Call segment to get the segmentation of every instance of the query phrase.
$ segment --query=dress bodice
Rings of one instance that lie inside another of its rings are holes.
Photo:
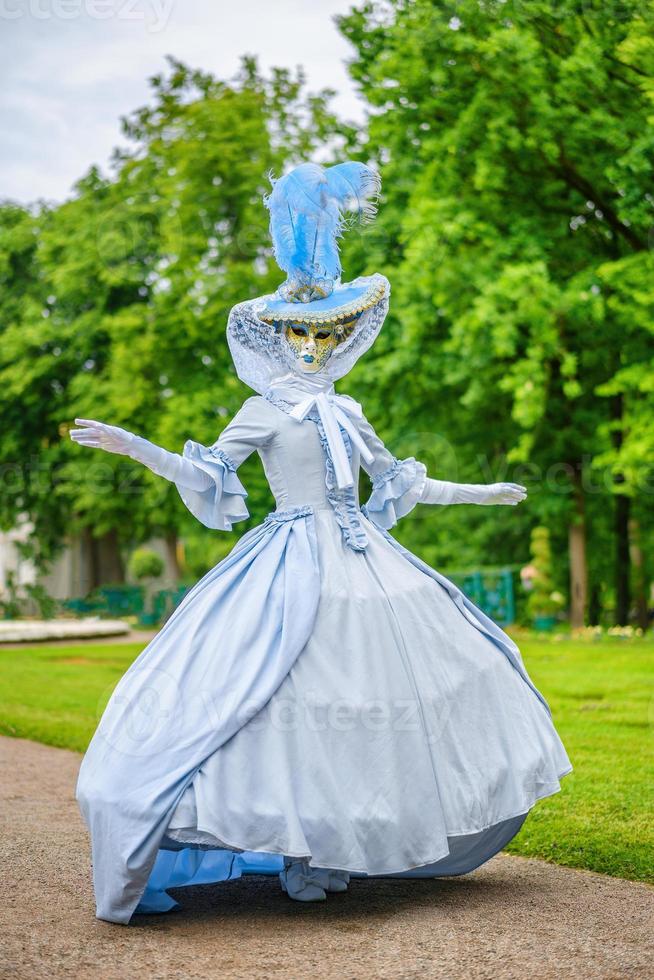
[[[312,418],[300,423],[278,405],[261,397],[262,406],[257,406],[257,410],[271,427],[271,437],[258,450],[267,480],[279,510],[309,505],[316,509],[330,508],[327,492],[325,467],[326,461],[318,424]],[[352,447],[351,467],[355,478],[354,497],[358,507],[358,493],[356,485],[359,468],[359,456],[356,448]]]
[[[361,513],[357,485],[361,464],[372,479],[373,490],[365,512],[382,527],[389,528],[413,508],[420,498],[426,479],[425,466],[414,459],[397,460],[381,441],[363,415],[356,421],[356,431],[367,451],[367,463],[362,461],[357,447],[344,428],[340,429],[353,477],[353,486],[338,488],[329,442],[319,413],[313,410],[301,421],[291,415],[293,406],[271,391],[265,396],[253,396],[247,400],[213,446],[207,447],[188,440],[183,454],[214,477],[215,485],[208,491],[197,492],[179,488],[184,502],[206,526],[229,529],[232,521],[249,516],[242,499],[247,495],[236,475],[237,469],[254,451],[258,452],[279,512],[305,507],[315,510],[333,510],[346,543],[355,550],[364,550],[368,542],[359,518]]]

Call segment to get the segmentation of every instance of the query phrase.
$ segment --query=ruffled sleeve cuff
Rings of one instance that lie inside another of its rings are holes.
[[[244,502],[247,492],[237,476],[235,464],[225,452],[217,447],[210,448],[189,439],[184,446],[183,456],[210,476],[213,482],[206,490],[198,491],[176,484],[181,499],[192,514],[206,527],[228,531],[232,529],[232,523],[248,518],[249,512]]]
[[[395,459],[390,467],[373,478],[373,491],[366,505],[366,512],[369,518],[379,526],[387,530],[395,526],[398,520],[408,514],[420,500],[427,477],[426,467],[420,462],[411,457],[404,460]]]

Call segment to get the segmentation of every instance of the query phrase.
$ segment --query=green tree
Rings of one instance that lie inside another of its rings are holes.
[[[456,450],[457,472],[473,479],[510,477],[530,485],[532,506],[511,522],[522,535],[533,514],[553,528],[555,544],[569,538],[573,621],[578,625],[586,613],[587,528],[593,528],[590,568],[591,593],[605,595],[607,545],[613,552],[616,618],[623,623],[629,614],[629,521],[636,511],[642,531],[651,536],[651,388],[653,265],[648,237],[652,222],[654,52],[652,4],[640,2],[564,2],[391,0],[364,4],[340,20],[341,29],[357,50],[350,70],[372,107],[366,149],[384,165],[384,215],[375,256],[394,284],[392,319],[372,370],[386,381],[382,392],[388,434],[397,440],[406,428],[437,429]],[[516,536],[505,534],[507,515],[492,514],[474,547],[491,544],[505,557]],[[453,514],[442,517],[442,537],[474,519]],[[426,521],[410,524],[407,534],[424,541]],[[613,506],[613,528],[606,528],[605,511]]]
[[[84,456],[66,437],[75,416],[96,417],[129,428],[179,452],[187,437],[212,443],[248,394],[234,374],[224,336],[227,314],[233,303],[276,286],[280,275],[272,262],[265,209],[260,205],[268,171],[280,172],[288,160],[300,160],[337,128],[327,106],[329,91],[307,96],[302,74],[277,69],[264,79],[250,57],[232,82],[223,82],[171,59],[168,72],[151,80],[152,100],[123,121],[127,146],[114,154],[111,174],[105,177],[94,168],[76,184],[73,199],[56,208],[35,207],[34,214],[8,205],[0,215],[0,241],[4,246],[0,274],[13,282],[2,302],[0,388],[7,421],[0,439],[0,463],[20,469],[27,488],[18,495],[3,487],[2,518],[9,525],[23,512],[34,521],[41,560],[49,559],[69,531],[88,533],[103,545],[96,562],[99,579],[121,580],[125,547],[155,534],[165,535],[175,557],[177,533],[193,526],[173,488],[124,458],[98,454]],[[268,503],[262,479],[251,487],[255,513]],[[31,490],[36,470],[42,475],[38,490]]]

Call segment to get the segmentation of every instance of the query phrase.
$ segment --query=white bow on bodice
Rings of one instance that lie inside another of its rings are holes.
[[[278,379],[271,384],[270,389],[282,399],[294,405],[289,415],[301,422],[315,407],[321,420],[333,465],[338,488],[343,489],[354,485],[354,477],[342,434],[341,428],[346,431],[352,444],[357,447],[363,460],[370,464],[374,458],[360,434],[356,422],[364,416],[360,404],[348,397],[335,393],[333,384],[308,376],[302,376],[290,373]]]

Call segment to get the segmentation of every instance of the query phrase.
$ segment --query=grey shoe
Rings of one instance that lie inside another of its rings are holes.
[[[322,868],[309,868],[312,875],[312,880],[327,892],[343,892],[347,890],[350,880],[350,876],[349,872],[336,869]]]
[[[314,869],[310,868],[307,859],[292,859],[287,862],[286,858],[284,869],[279,874],[282,890],[286,892],[290,898],[300,901],[322,901],[326,899],[326,891],[316,879]]]

